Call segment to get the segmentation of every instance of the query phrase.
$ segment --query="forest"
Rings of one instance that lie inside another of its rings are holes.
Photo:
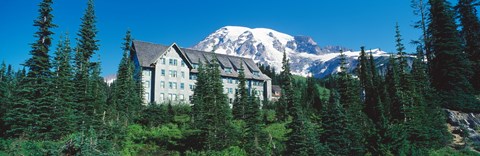
[[[282,94],[278,101],[261,101],[245,88],[246,79],[241,68],[236,96],[231,107],[224,91],[218,63],[201,63],[191,104],[173,103],[143,103],[143,85],[138,79],[142,75],[134,69],[131,31],[127,30],[121,48],[124,57],[119,61],[116,81],[108,85],[102,77],[99,59],[92,58],[100,49],[97,38],[96,19],[94,1],[89,0],[73,48],[68,33],[61,36],[56,43],[52,43],[53,28],[59,27],[53,23],[52,6],[53,0],[42,0],[38,6],[38,16],[32,25],[38,29],[33,35],[36,40],[31,43],[30,58],[26,59],[22,70],[15,71],[13,66],[3,62],[0,67],[0,155],[187,155],[191,156],[218,155],[408,155],[479,155],[480,143],[473,142],[463,147],[452,146],[452,137],[447,128],[447,117],[445,109],[476,113],[480,112],[480,22],[475,8],[478,2],[474,0],[461,0],[454,6],[445,0],[412,0],[412,7],[419,19],[413,25],[423,32],[413,44],[417,45],[416,54],[406,53],[399,25],[395,29],[396,35],[391,37],[398,51],[391,56],[385,72],[377,68],[373,55],[365,52],[365,48],[361,47],[359,62],[354,73],[346,72],[347,64],[343,54],[339,72],[324,79],[291,75],[289,60],[284,52],[282,69],[273,69],[266,65],[261,65],[262,72],[272,78],[273,84],[281,86]],[[416,56],[410,64],[405,57]]]

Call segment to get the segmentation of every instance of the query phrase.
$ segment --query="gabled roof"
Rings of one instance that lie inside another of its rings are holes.
[[[146,67],[151,67],[159,57],[161,57],[170,47],[175,49],[178,53],[186,62],[184,63],[191,68],[191,63],[179,46],[174,43],[172,45],[168,46],[160,45],[147,42],[134,40],[132,43],[133,44],[133,48],[140,64],[141,66]]]
[[[231,73],[227,73],[223,70],[221,70],[221,75],[229,77],[238,77],[238,73],[237,70],[240,69],[240,65],[242,65],[245,73],[245,77],[248,79],[265,80],[269,80],[270,78],[262,73],[258,67],[252,59],[235,56],[232,56],[223,54],[219,54],[208,52],[189,49],[181,48],[174,43],[170,46],[167,46],[140,41],[135,40],[132,44],[135,53],[138,59],[140,66],[145,67],[152,67],[156,60],[160,57],[171,47],[175,49],[186,63],[191,70],[191,72],[196,72],[198,71],[192,68],[192,64],[207,63],[211,61],[216,61],[220,64],[221,68],[231,68],[235,69]],[[254,72],[259,72],[258,76],[251,74]]]
[[[161,55],[165,53],[169,46],[165,46],[141,41],[134,40],[132,43],[133,48],[136,55],[138,59],[140,66],[146,67],[150,67]]]

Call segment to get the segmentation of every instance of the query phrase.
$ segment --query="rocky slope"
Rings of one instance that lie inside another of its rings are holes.
[[[349,72],[356,68],[359,51],[353,51],[347,48],[339,46],[328,46],[320,47],[311,37],[305,36],[293,36],[270,29],[264,28],[251,28],[235,26],[226,26],[217,30],[195,45],[191,49],[206,51],[213,51],[217,53],[246,57],[251,58],[256,62],[263,64],[267,64],[277,69],[281,69],[283,53],[285,52],[290,60],[292,72],[297,75],[305,76],[311,74],[316,77],[322,78],[338,72],[340,63],[339,58],[340,52],[342,49],[347,57]],[[366,51],[372,53],[376,60],[379,67],[385,65],[388,61],[389,54],[379,49],[374,49]]]

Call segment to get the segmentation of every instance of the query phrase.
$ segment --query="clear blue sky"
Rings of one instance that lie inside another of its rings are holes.
[[[233,1],[207,0],[203,1],[195,0],[188,1],[182,0],[117,0],[113,1],[101,0],[96,0],[95,7],[97,19],[98,37],[100,48],[97,52],[100,56],[103,68],[103,75],[109,75],[115,73],[122,54],[121,45],[126,29],[131,29],[134,39],[164,44],[176,43],[183,47],[191,47],[219,28],[228,25],[269,28],[292,35],[304,35],[311,36],[320,46],[331,45],[339,45],[354,49],[364,45],[368,48],[380,48],[386,51],[394,52],[394,30],[395,22],[399,22],[408,52],[414,50],[409,41],[417,38],[421,34],[411,26],[417,18],[413,15],[409,0],[368,0],[364,1],[354,0],[331,1],[317,0],[284,0],[269,1],[251,0]],[[33,34],[37,29],[31,25],[37,16],[37,6],[40,0],[1,0],[0,11],[1,15],[0,34],[0,60],[13,65],[18,69],[23,62],[29,57],[30,43],[34,42]],[[74,43],[86,5],[86,0],[54,0],[53,11],[54,21],[59,27],[54,29],[55,35],[53,45],[55,46],[58,40],[58,35],[69,32],[71,39]],[[53,48],[49,54],[53,54]],[[96,55],[93,59],[97,59]]]

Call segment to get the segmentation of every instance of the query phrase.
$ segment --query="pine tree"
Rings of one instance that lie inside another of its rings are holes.
[[[117,118],[123,118],[122,120],[127,126],[129,122],[132,122],[134,118],[137,114],[141,107],[142,103],[141,95],[137,92],[138,83],[134,77],[134,66],[131,58],[130,57],[129,52],[132,50],[131,45],[132,40],[130,31],[128,30],[124,39],[123,47],[122,48],[123,52],[123,56],[119,65],[119,68],[117,73],[117,77],[115,91],[115,102],[117,114],[116,113]]]
[[[9,103],[11,100],[11,98],[9,96],[9,88],[8,84],[10,80],[7,78],[8,74],[6,71],[7,70],[6,67],[5,62],[2,62],[1,66],[0,67],[0,128],[0,138],[4,138],[7,126],[6,124],[5,126],[5,120],[4,122],[5,115],[8,109]]]
[[[472,63],[474,74],[470,81],[475,88],[475,89],[480,90],[480,83],[478,79],[480,76],[480,42],[478,42],[480,39],[480,22],[477,15],[477,11],[475,7],[478,5],[478,0],[459,0],[458,4],[456,7],[458,10],[460,22],[462,27],[461,32],[463,39],[465,42],[465,48],[464,50],[467,54],[469,58]]]
[[[224,94],[222,82],[219,69],[219,65],[216,61],[216,57],[214,57],[212,61],[204,67],[200,64],[198,71],[198,75],[193,97],[193,119],[195,127],[201,131],[199,138],[199,141],[203,149],[212,150],[220,150],[230,146],[233,142],[232,137],[233,128],[231,124],[232,117],[228,102],[228,98],[226,94]]]
[[[280,82],[282,90],[282,95],[277,103],[277,111],[276,109],[277,115],[278,113],[277,118],[281,121],[285,121],[287,120],[289,115],[292,116],[292,114],[288,112],[292,108],[294,92],[293,87],[292,76],[290,72],[290,67],[289,60],[287,56],[285,51],[283,55],[282,66],[282,71],[280,74]]]
[[[32,48],[30,52],[31,58],[26,61],[25,65],[29,70],[27,77],[23,79],[16,95],[23,98],[15,100],[12,109],[8,114],[7,112],[6,123],[12,128],[7,132],[12,136],[19,136],[27,134],[32,138],[37,139],[44,139],[52,137],[52,127],[58,126],[51,120],[53,118],[51,111],[53,107],[53,98],[51,88],[52,84],[51,79],[52,74],[50,70],[51,66],[48,53],[51,45],[51,36],[53,32],[49,30],[57,26],[52,23],[53,15],[51,14],[52,10],[51,6],[52,2],[51,0],[43,0],[39,5],[39,15],[33,25],[38,27],[38,31],[34,35],[38,40],[31,44]]]
[[[426,65],[424,62],[424,56],[422,48],[418,46],[417,51],[417,56],[412,65],[412,73],[414,88],[416,94],[413,94],[414,104],[409,107],[407,113],[410,113],[409,122],[406,123],[409,128],[409,141],[419,148],[424,148],[428,149],[433,148],[439,148],[443,147],[449,143],[451,139],[450,135],[445,124],[446,116],[444,111],[440,108],[438,96],[433,88],[431,87],[426,70]]]
[[[106,104],[107,98],[106,91],[107,85],[102,77],[100,76],[101,72],[101,64],[98,58],[98,62],[92,62],[91,64],[93,68],[88,80],[89,84],[87,87],[88,88],[87,93],[87,98],[88,104],[84,106],[85,110],[84,112],[88,119],[84,120],[85,124],[83,128],[89,129],[93,128],[98,132],[100,132],[101,125],[106,122],[101,120],[105,118],[103,116],[106,112]]]
[[[56,49],[54,61],[53,60],[54,77],[53,81],[55,86],[54,92],[55,102],[54,100],[55,108],[51,113],[56,113],[56,118],[51,120],[58,120],[59,126],[53,130],[57,133],[56,138],[68,134],[74,130],[73,128],[75,120],[73,112],[74,98],[73,74],[71,63],[72,59],[72,50],[70,46],[70,41],[67,33],[59,42]]]
[[[443,105],[448,108],[467,111],[480,111],[480,103],[472,93],[473,91],[472,85],[470,84],[469,79],[472,74],[471,64],[467,57],[467,54],[463,52],[462,42],[458,34],[457,27],[455,23],[454,14],[448,2],[444,0],[430,0],[430,19],[429,32],[431,32],[432,46],[433,57],[431,62],[429,62],[431,69],[430,73],[433,86],[438,90],[443,98]]]
[[[426,52],[426,58],[429,63],[432,59],[432,53],[430,49],[431,45],[431,38],[430,40],[431,35],[428,31],[428,19],[427,19],[429,15],[428,6],[427,0],[411,0],[411,7],[412,7],[414,11],[413,11],[416,16],[419,16],[420,19],[414,23],[414,28],[420,29],[422,33],[422,35],[419,39],[418,41],[414,41],[412,42],[419,45],[423,45],[423,47]]]
[[[88,0],[86,9],[83,17],[81,18],[82,22],[81,27],[77,35],[79,36],[77,46],[75,50],[76,52],[74,61],[75,63],[75,77],[74,79],[76,91],[75,95],[76,103],[75,109],[76,109],[75,115],[76,113],[79,117],[77,125],[84,128],[90,125],[83,125],[86,123],[90,123],[90,117],[87,116],[88,112],[87,108],[92,108],[91,103],[88,98],[89,85],[91,85],[89,81],[91,72],[95,66],[94,64],[90,62],[91,57],[95,54],[95,51],[99,49],[96,38],[97,31],[96,26],[96,22],[94,8],[94,0]]]
[[[362,110],[364,109],[360,96],[360,86],[357,80],[350,75],[347,70],[346,56],[341,52],[340,59],[340,68],[342,70],[338,73],[337,86],[339,96],[340,100],[340,104],[344,107],[347,119],[347,124],[346,128],[348,129],[348,135],[351,140],[351,145],[347,148],[349,148],[349,155],[362,155],[366,153],[365,144],[366,135],[365,130],[368,128],[366,124],[368,120],[365,114]]]
[[[348,134],[348,123],[346,112],[342,105],[340,103],[340,95],[336,90],[332,90],[328,106],[324,110],[323,123],[322,128],[326,129],[322,137],[323,141],[330,150],[334,155],[347,155],[350,153],[349,149],[351,144],[351,140]]]
[[[263,150],[261,145],[264,141],[262,140],[261,121],[260,102],[258,98],[254,96],[249,96],[248,101],[245,106],[246,106],[245,111],[245,120],[246,124],[245,131],[245,139],[244,137],[245,145],[245,149],[249,154],[250,155],[264,155],[265,150]],[[253,90],[252,95],[256,92]]]
[[[243,63],[241,63],[239,70],[238,68],[239,73],[238,80],[239,78],[238,90],[235,94],[235,99],[233,105],[232,111],[234,119],[241,120],[241,119],[245,119],[246,113],[245,115],[246,109],[246,107],[248,99],[248,92],[246,88],[246,81],[243,67]]]

